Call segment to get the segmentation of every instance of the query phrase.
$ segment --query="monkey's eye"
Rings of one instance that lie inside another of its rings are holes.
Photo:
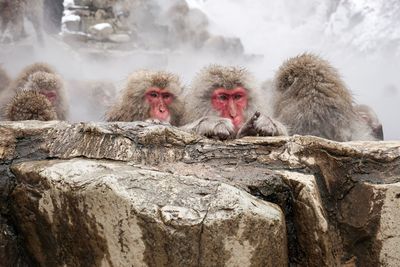
[[[234,100],[238,100],[242,98],[244,96],[241,94],[235,94],[234,96]]]
[[[157,98],[158,97],[158,93],[156,92],[150,92],[149,95],[154,98]]]
[[[168,99],[172,98],[172,94],[168,93],[164,93],[163,95],[162,93],[162,98],[164,99]]]
[[[228,99],[228,96],[225,94],[220,94],[219,96],[218,94],[218,99],[224,101]]]

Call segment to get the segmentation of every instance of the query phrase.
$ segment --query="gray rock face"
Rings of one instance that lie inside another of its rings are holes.
[[[260,200],[232,186],[214,181],[208,181],[189,176],[179,176],[147,169],[141,166],[132,166],[122,163],[78,159],[66,161],[42,161],[17,164],[11,167],[19,183],[13,194],[13,200],[17,204],[14,209],[19,221],[23,222],[22,231],[27,241],[28,249],[37,259],[42,266],[82,265],[89,266],[221,266],[225,265],[258,266],[287,265],[287,253],[285,223],[282,212],[278,206]],[[42,225],[47,228],[38,228],[37,221]],[[26,217],[37,218],[29,222]]]
[[[0,186],[1,206],[0,227],[9,234],[1,236],[0,245],[6,244],[9,249],[0,249],[0,259],[9,259],[8,266],[14,266],[19,262],[33,262],[48,266],[74,265],[79,266],[95,265],[174,266],[261,266],[293,265],[305,266],[398,266],[400,251],[399,207],[400,191],[400,142],[361,142],[339,143],[308,136],[249,138],[220,142],[185,133],[176,128],[139,122],[129,123],[96,123],[32,122],[0,122]]]

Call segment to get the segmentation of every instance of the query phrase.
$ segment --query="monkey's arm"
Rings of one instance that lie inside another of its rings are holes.
[[[276,120],[271,118],[271,117],[260,114],[261,113],[257,111],[239,130],[236,137],[240,138],[244,136],[287,136],[288,134],[287,128],[283,124]]]
[[[206,137],[218,139],[223,140],[234,138],[235,132],[234,126],[229,119],[211,116],[207,116],[193,122],[180,127],[182,130],[193,133],[206,136]]]

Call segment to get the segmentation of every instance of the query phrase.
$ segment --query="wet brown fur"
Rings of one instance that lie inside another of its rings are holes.
[[[133,121],[143,121],[151,118],[149,117],[150,107],[146,102],[144,98],[146,90],[150,87],[158,87],[162,89],[167,89],[175,96],[173,103],[169,107],[171,118],[170,124],[177,126],[180,125],[181,118],[183,111],[183,104],[180,98],[182,87],[178,76],[169,72],[161,71],[156,71],[140,70],[131,74],[125,87],[122,91],[118,100],[114,103],[106,114],[106,121],[124,121],[128,122]]]
[[[350,92],[346,87],[336,69],[333,68],[329,62],[317,56],[310,54],[304,54],[288,60],[282,65],[275,76],[274,87],[275,95],[273,103],[274,116],[280,121],[289,127],[290,134],[312,135],[338,141],[363,140],[374,140],[366,126],[358,117],[355,112],[353,106],[353,98]]]
[[[57,115],[53,107],[50,102],[47,98],[36,91],[28,91],[24,90],[19,92],[13,97],[12,102],[8,104],[6,108],[5,113],[6,120],[14,121],[29,120],[38,120],[42,121],[57,120]]]

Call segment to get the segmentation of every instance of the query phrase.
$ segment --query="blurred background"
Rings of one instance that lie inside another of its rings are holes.
[[[249,68],[260,83],[274,77],[274,73],[286,59],[305,52],[315,53],[330,61],[337,69],[353,94],[357,103],[368,104],[375,110],[383,124],[386,140],[400,140],[400,129],[399,124],[400,107],[400,0],[279,0],[108,0],[24,0],[22,25],[25,32],[21,31],[21,23],[15,20],[7,24],[0,35],[0,63],[14,77],[25,66],[36,61],[44,61],[54,65],[65,80],[71,104],[71,121],[101,120],[104,110],[92,100],[97,96],[87,92],[99,82],[119,91],[130,72],[141,68],[166,69],[178,73],[187,85],[200,68],[211,63],[242,65]],[[8,0],[0,0],[0,12],[2,25],[9,14],[5,12]],[[33,17],[43,19],[43,24],[35,23]],[[110,89],[110,98],[114,97],[114,89]]]

